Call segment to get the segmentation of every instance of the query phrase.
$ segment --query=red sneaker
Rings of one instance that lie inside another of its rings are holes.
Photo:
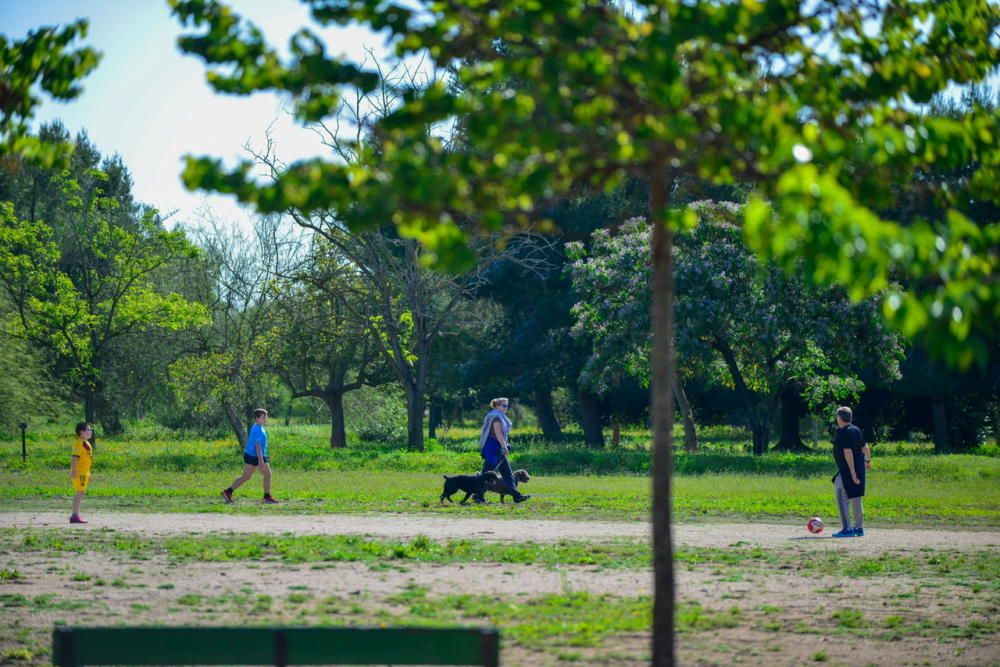
[[[78,515],[71,515],[69,522],[71,524],[84,524],[89,523]]]
[[[280,503],[269,494],[268,494],[264,496],[263,501],[264,504],[278,504]]]
[[[222,490],[221,494],[224,499],[226,503],[230,504],[234,502],[233,497],[233,492],[229,488]]]

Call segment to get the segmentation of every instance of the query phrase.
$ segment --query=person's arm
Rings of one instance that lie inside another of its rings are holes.
[[[508,446],[506,441],[503,436],[502,430],[499,419],[498,419],[493,422],[492,426],[493,436],[502,446],[502,451],[505,456],[508,452]]]
[[[846,460],[852,479],[855,484],[859,484],[860,480],[855,469],[854,460],[854,453],[852,448],[844,448],[843,451],[845,460]]]
[[[864,456],[865,464],[866,469],[870,469],[872,464],[871,463],[872,454],[869,446],[866,442],[862,448],[862,452]]]
[[[69,475],[71,479],[76,477],[77,463],[79,456],[74,454],[71,458],[71,462],[70,471]]]
[[[258,465],[263,465],[263,444],[262,446],[263,439],[261,434],[258,430],[254,439],[254,444],[256,456],[258,461]]]
[[[262,439],[259,430],[256,425],[252,427],[248,436],[249,442],[252,446],[259,465],[263,464],[262,451]]]

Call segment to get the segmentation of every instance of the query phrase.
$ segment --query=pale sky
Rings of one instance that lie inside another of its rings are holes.
[[[171,14],[165,0],[0,0],[0,32],[16,40],[42,25],[63,25],[83,16],[91,20],[89,36],[81,42],[104,53],[99,67],[83,81],[84,94],[69,103],[45,102],[37,113],[31,126],[59,118],[73,135],[84,128],[102,155],[120,154],[133,177],[135,198],[166,212],[176,211],[169,225],[198,226],[196,211],[206,204],[220,218],[240,223],[248,217],[232,198],[187,191],[180,180],[183,154],[217,156],[231,165],[244,156],[243,144],[264,145],[265,130],[272,124],[279,157],[285,162],[325,152],[314,132],[296,125],[276,95],[260,93],[250,97],[224,96],[213,91],[205,81],[206,65],[197,57],[182,55],[176,44],[183,27]],[[307,8],[297,0],[231,0],[227,3],[262,28],[271,44],[284,50],[291,35],[303,26],[318,27],[309,18]],[[379,36],[357,30],[328,32],[328,52],[360,59],[365,46],[381,50],[384,42]]]

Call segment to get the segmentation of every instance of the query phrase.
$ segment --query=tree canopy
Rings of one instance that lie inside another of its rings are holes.
[[[40,91],[54,99],[64,101],[75,99],[83,91],[79,81],[87,76],[99,63],[102,54],[88,47],[73,48],[73,42],[86,37],[89,25],[87,20],[82,19],[63,27],[42,27],[32,31],[24,39],[14,40],[0,34],[0,147],[0,155],[16,156],[36,161],[44,166],[65,165],[66,157],[74,150],[72,144],[65,142],[50,142],[30,132],[28,124],[42,100]]]

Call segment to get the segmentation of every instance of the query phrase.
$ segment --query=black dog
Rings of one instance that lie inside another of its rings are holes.
[[[494,471],[487,471],[476,475],[444,475],[443,489],[439,503],[446,499],[453,503],[451,496],[460,490],[466,494],[459,504],[465,504],[471,495],[481,499],[489,483],[494,482],[499,478]]]

